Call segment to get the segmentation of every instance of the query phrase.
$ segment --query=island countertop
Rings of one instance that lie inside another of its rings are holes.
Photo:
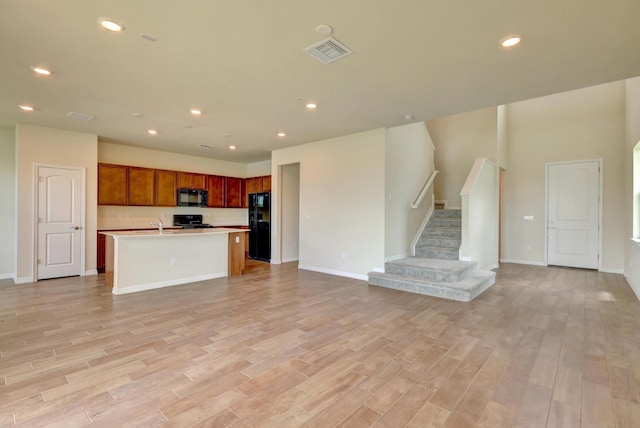
[[[112,294],[124,294],[235,275],[240,275],[244,269],[244,254],[247,229],[221,228],[198,229],[148,230],[126,231],[105,231],[99,232],[106,236],[106,254],[105,279],[108,286],[112,287]]]
[[[249,229],[243,229],[220,227],[215,227],[213,228],[191,229],[164,229],[161,233],[158,229],[148,230],[110,231],[100,231],[101,234],[118,238],[151,237],[179,236],[192,235],[205,235],[242,232],[249,232]]]

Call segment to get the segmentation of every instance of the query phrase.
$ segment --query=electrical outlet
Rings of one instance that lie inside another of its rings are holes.
[[[240,243],[240,238],[241,237],[237,236],[235,238],[235,243]]]

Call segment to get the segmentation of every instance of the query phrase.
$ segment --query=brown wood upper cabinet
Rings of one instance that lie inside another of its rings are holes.
[[[201,174],[185,172],[178,172],[178,188],[201,189],[205,190],[207,185],[207,174]]]
[[[252,177],[246,179],[247,185],[247,193],[249,194],[262,192],[262,177]]]
[[[157,206],[176,206],[177,204],[176,196],[177,184],[177,172],[168,170],[155,170],[156,176],[155,202]]]
[[[226,197],[226,207],[233,208],[242,208],[242,178],[228,177],[226,179],[226,187],[225,191]]]
[[[207,176],[208,200],[208,207],[216,207],[220,208],[226,206],[225,193],[226,181],[226,177],[218,176],[212,176]]]
[[[128,166],[105,164],[100,163],[98,166],[98,205],[128,205]]]
[[[270,175],[268,176],[263,176],[262,179],[262,192],[271,192],[271,177]]]
[[[128,195],[128,205],[137,206],[151,206],[155,205],[155,169],[136,167],[129,167],[128,175],[128,184],[129,188]]]
[[[241,182],[241,207],[244,208],[248,208],[248,200],[247,183],[247,179],[242,179]],[[248,239],[246,241],[248,244]]]

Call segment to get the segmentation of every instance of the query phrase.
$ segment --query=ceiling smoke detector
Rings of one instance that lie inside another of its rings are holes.
[[[351,55],[352,51],[334,38],[330,37],[304,49],[305,52],[325,64],[331,63],[346,56]]]
[[[87,114],[75,112],[69,112],[66,117],[73,119],[86,121],[90,121],[95,119],[95,116]]]

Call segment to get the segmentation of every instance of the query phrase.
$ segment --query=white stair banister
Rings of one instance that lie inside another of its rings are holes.
[[[427,180],[422,188],[420,193],[414,201],[410,207],[414,209],[419,207],[423,199],[430,187],[431,187],[436,176],[439,172],[438,170],[434,170]]]

